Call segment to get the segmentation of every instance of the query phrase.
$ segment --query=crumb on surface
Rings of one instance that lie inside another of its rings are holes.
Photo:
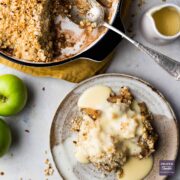
[[[44,170],[44,175],[47,176],[52,176],[54,174],[54,170],[51,163],[50,163],[49,159],[47,159],[45,160],[46,168]]]
[[[45,164],[48,164],[49,163],[49,159],[46,159],[45,162]]]
[[[25,131],[26,133],[30,133],[30,132],[27,128]]]
[[[3,172],[4,171],[0,172],[0,176],[4,176],[6,174]]]

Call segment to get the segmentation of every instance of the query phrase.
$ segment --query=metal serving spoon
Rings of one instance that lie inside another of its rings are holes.
[[[83,17],[83,15],[79,13],[79,11],[77,7],[72,8],[71,13],[71,19],[74,20],[75,23],[79,23],[80,21],[85,20],[89,21],[93,23],[96,23],[97,26],[103,26],[115,32],[120,35],[125,39],[135,46],[140,50],[151,57],[165,70],[172,76],[176,78],[176,80],[180,80],[180,62],[176,61],[171,58],[152,49],[143,45],[140,43],[132,39],[122,32],[117,29],[106,22],[104,21],[105,17],[105,11],[103,7],[95,0],[86,0],[87,3],[89,3],[89,7],[90,7],[89,11]]]

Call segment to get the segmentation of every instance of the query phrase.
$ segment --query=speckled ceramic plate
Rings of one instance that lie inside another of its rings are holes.
[[[84,165],[77,162],[74,156],[74,147],[73,142],[74,135],[71,131],[71,119],[75,116],[78,109],[77,104],[78,99],[83,92],[88,88],[95,85],[100,84],[106,85],[110,87],[115,91],[118,91],[121,86],[128,86],[136,97],[138,99],[145,102],[150,110],[154,116],[154,120],[153,124],[157,131],[159,135],[159,142],[157,148],[157,150],[154,155],[154,163],[153,167],[151,171],[145,179],[148,180],[161,180],[165,178],[165,176],[159,176],[159,160],[175,160],[177,155],[178,147],[178,128],[176,119],[174,114],[169,104],[162,95],[154,88],[149,84],[137,78],[130,76],[119,74],[106,74],[104,75],[100,75],[87,80],[81,83],[68,94],[62,102],[59,107],[54,118],[52,125],[50,137],[50,144],[53,158],[57,168],[60,174],[64,179],[71,180],[105,180],[103,179],[112,180],[116,180],[114,174],[109,174],[108,176],[104,177],[101,172],[91,165]]]

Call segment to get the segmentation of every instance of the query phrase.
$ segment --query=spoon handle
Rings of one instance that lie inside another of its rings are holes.
[[[104,26],[113,31],[117,33],[130,42],[134,45],[140,50],[151,57],[165,70],[172,76],[176,78],[176,80],[180,80],[180,62],[176,61],[169,57],[154,50],[141,44],[141,43],[135,41],[126,35],[122,32],[117,29],[109,24],[105,22],[104,21],[103,26]]]
[[[151,57],[163,68],[172,76],[176,78],[176,80],[180,80],[180,62],[177,61],[165,55],[154,50],[139,43],[137,44],[139,49],[147,54]]]

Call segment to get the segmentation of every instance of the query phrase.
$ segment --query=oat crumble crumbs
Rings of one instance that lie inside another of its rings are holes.
[[[13,56],[17,58],[32,61],[50,61],[61,54],[61,47],[69,47],[74,46],[74,43],[70,43],[68,35],[61,33],[60,24],[54,24],[55,16],[59,14],[64,15],[68,15],[68,10],[72,7],[66,1],[62,0],[51,0],[53,1],[45,0],[32,0],[28,3],[25,1],[11,0],[13,1],[6,0],[2,0],[0,3],[0,50]],[[85,10],[85,5],[84,7],[80,0],[76,0],[82,10]]]
[[[0,5],[0,49],[6,51],[16,57],[22,59],[40,61],[46,61],[52,58],[52,53],[51,53],[53,46],[52,37],[50,30],[51,17],[50,19],[49,17],[50,14],[49,1],[45,0],[31,0],[28,4],[26,1],[12,0],[13,1],[5,0],[1,0]]]
[[[72,4],[70,1],[62,0],[32,0],[27,3],[26,1],[12,0],[1,0],[0,3],[0,50],[5,53],[16,58],[30,61],[43,62],[57,61],[57,57],[59,57],[62,53],[62,49],[66,47],[74,47],[76,41],[71,40],[74,39],[68,33],[62,32],[61,27],[61,23],[57,24],[55,22],[57,16],[60,15],[63,17],[65,16],[71,18],[70,12],[74,4],[80,9],[80,13],[86,13],[89,9],[86,0],[74,0]],[[94,27],[95,29],[97,24],[84,21],[82,21],[79,26],[89,33],[91,33]],[[113,0],[109,0],[104,3],[106,1],[101,0],[102,4],[106,7],[111,7]]]
[[[54,174],[54,170],[51,163],[50,162],[48,158],[47,160],[46,158],[45,163],[47,166],[44,171],[45,176],[52,176]]]

